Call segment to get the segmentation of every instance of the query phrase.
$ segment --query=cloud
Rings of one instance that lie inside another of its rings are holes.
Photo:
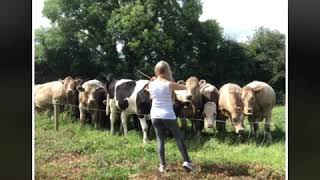
[[[269,28],[273,30],[276,29],[283,33],[287,33],[287,1],[283,0],[202,0],[203,6],[203,13],[200,17],[200,21],[204,21],[208,19],[214,19],[218,21],[220,25],[224,28],[224,33],[238,36],[238,37],[243,39],[244,36],[254,33],[254,30],[262,26]]]
[[[34,28],[39,28],[41,26],[45,27],[49,27],[50,25],[50,20],[43,16],[42,14],[42,10],[44,6],[44,0],[32,0],[32,10],[33,8],[32,17],[32,21]]]

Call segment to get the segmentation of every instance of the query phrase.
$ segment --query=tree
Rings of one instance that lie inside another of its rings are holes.
[[[218,87],[226,83],[233,82],[242,86],[253,80],[260,80],[271,84],[279,95],[284,94],[285,67],[284,58],[285,36],[281,33],[264,28],[259,28],[248,43],[239,43],[234,40],[223,37],[223,29],[216,20],[209,20],[200,23],[199,18],[202,12],[202,6],[200,0],[109,0],[46,0],[43,12],[45,16],[51,20],[52,28],[36,30],[35,58],[36,62],[36,83],[62,78],[68,75],[95,78],[102,73],[106,74],[112,73],[121,78],[139,79],[144,77],[137,72],[138,69],[152,76],[154,65],[161,60],[166,60],[171,66],[175,80],[184,79],[193,76],[204,79]],[[117,46],[122,46],[121,50],[117,50]]]
[[[249,41],[247,47],[248,56],[252,59],[256,68],[255,75],[256,79],[259,80],[264,81],[268,83],[274,88],[277,93],[278,99],[279,101],[283,101],[283,96],[285,92],[285,35],[280,33],[280,32],[275,30],[273,31],[267,28],[260,27]]]
[[[118,56],[116,48],[116,44],[111,41],[111,35],[106,30],[106,24],[110,17],[112,10],[119,7],[118,1],[112,0],[107,1],[95,0],[70,0],[66,1],[58,0],[46,0],[43,12],[44,15],[51,20],[53,27],[41,35],[41,33],[35,36],[39,39],[41,45],[44,46],[44,53],[48,64],[54,64],[58,66],[52,66],[56,71],[65,72],[56,75],[60,77],[68,74],[86,76],[92,78],[96,77],[101,72],[110,72],[112,69],[114,73],[119,73],[122,71],[117,68]]]

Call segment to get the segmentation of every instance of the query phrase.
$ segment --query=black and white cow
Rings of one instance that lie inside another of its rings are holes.
[[[125,137],[128,133],[127,122],[130,115],[137,114],[138,116],[143,133],[143,142],[146,143],[147,141],[147,135],[148,127],[147,120],[148,116],[145,110],[140,109],[141,105],[139,100],[137,100],[137,95],[140,91],[144,91],[145,86],[148,84],[149,80],[136,80],[124,79],[116,80],[114,79],[106,83],[107,91],[107,95],[106,93],[107,98],[104,102],[106,105],[106,110],[107,116],[110,112],[110,127],[111,125],[110,131],[113,135],[114,131],[114,125],[117,119],[120,111],[121,115],[121,120]]]

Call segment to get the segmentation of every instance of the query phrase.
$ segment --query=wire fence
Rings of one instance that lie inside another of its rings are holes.
[[[106,112],[106,109],[100,109],[84,107],[81,107],[77,105],[73,104],[52,103],[51,103],[53,105],[57,105],[73,107],[79,108],[80,109],[78,110],[83,109],[90,111],[93,111]],[[58,119],[59,111],[58,113],[55,107],[54,110],[54,115],[55,125],[55,129],[58,130]],[[182,120],[186,120],[188,119],[190,120],[205,121],[204,119],[189,117],[184,117],[186,118],[177,117]],[[139,114],[135,112],[129,113],[131,112],[125,112],[128,115],[141,115],[148,116],[151,114]],[[268,124],[272,125],[272,123],[270,122],[266,122],[260,121],[262,122],[247,122],[250,124],[257,124],[261,123],[264,124]],[[222,120],[214,119],[216,120],[212,120],[216,122],[229,123],[234,123],[231,121]],[[265,140],[266,134],[266,133],[264,130],[263,138],[262,142],[258,144],[263,145]],[[110,111],[114,113],[119,113],[119,114],[123,112],[124,111],[119,110],[119,111],[112,110],[114,111]],[[251,132],[250,130],[247,138],[249,139],[251,134]]]
[[[106,109],[100,109],[84,107],[81,107],[77,105],[72,104],[68,104],[56,103],[55,104],[65,106],[75,107],[81,109],[87,110],[89,111],[93,111],[106,112]],[[183,117],[179,117],[177,118],[185,120],[189,119],[190,120],[204,121],[206,120],[199,118],[187,117],[181,118]],[[272,125],[272,123],[270,122],[259,121],[257,122],[247,122],[250,124],[267,124]],[[128,115],[135,115],[148,116],[151,114],[141,114],[134,112],[125,112]],[[216,119],[213,121],[217,122],[228,123],[232,123],[234,122],[224,120],[220,120]],[[119,111],[112,110],[111,112],[115,113],[119,113],[119,114],[123,112],[124,111],[119,110]],[[50,103],[52,104],[54,105],[54,103]]]

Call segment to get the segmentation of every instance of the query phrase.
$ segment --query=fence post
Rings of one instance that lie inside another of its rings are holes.
[[[58,125],[59,117],[58,119],[59,111],[58,113],[59,106],[58,108],[59,105],[55,103],[54,104],[54,116],[55,128],[56,132],[58,129]]]

